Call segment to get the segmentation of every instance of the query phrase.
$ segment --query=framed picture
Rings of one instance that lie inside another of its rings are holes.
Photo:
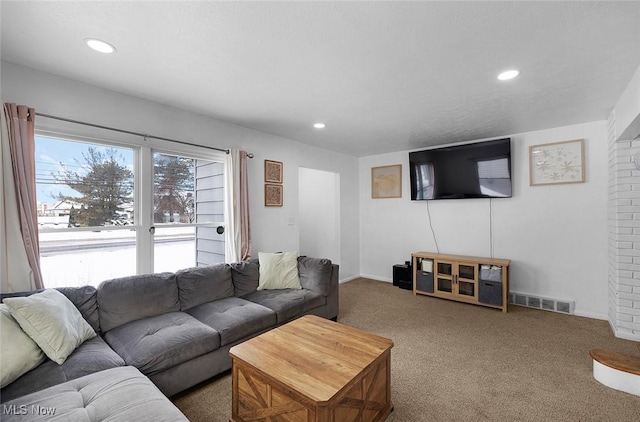
[[[283,184],[270,184],[266,183],[265,186],[265,193],[264,191],[265,199],[265,206],[279,207],[283,206]]]
[[[581,183],[585,181],[584,158],[584,139],[573,140],[546,144],[534,145],[529,147],[530,186],[574,183]]]
[[[391,198],[402,198],[402,164],[393,165],[378,167],[373,167],[371,170],[371,180],[372,198],[376,199]]]
[[[266,183],[283,183],[283,163],[278,161],[265,160],[264,165],[265,173],[264,178]]]

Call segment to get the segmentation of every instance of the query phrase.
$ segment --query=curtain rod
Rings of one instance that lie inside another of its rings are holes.
[[[229,149],[224,149],[215,147],[200,145],[183,141],[136,132],[91,123],[70,119],[37,112],[36,115],[42,117],[88,126],[127,134],[166,141],[192,146],[210,149],[224,152],[227,154],[231,153]],[[247,155],[250,159],[254,157],[253,153],[247,153]]]

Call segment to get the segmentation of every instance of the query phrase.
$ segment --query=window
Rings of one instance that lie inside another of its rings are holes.
[[[225,261],[224,234],[218,227],[223,227],[224,217],[224,163],[173,155],[154,153],[154,205],[153,218],[155,231],[154,240],[154,272],[173,271],[182,268],[215,264]],[[182,247],[176,250],[176,243],[182,243]]]
[[[98,283],[102,280],[136,273],[136,227],[134,223],[135,192],[134,163],[135,153],[134,149],[77,142],[41,136],[35,137],[36,180],[41,267],[46,287],[75,286]]]
[[[171,271],[199,265],[208,265],[225,261],[224,235],[220,233],[224,223],[224,164],[214,156],[196,157],[192,150],[190,156],[156,151],[148,146],[131,146],[66,139],[62,137],[36,135],[36,178],[41,265],[45,287],[96,285],[105,279],[150,272]]]

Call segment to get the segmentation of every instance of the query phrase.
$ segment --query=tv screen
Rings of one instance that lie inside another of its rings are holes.
[[[409,161],[411,192],[411,200],[482,198],[504,198],[512,196],[511,170],[510,138],[501,139],[418,151],[409,153]]]

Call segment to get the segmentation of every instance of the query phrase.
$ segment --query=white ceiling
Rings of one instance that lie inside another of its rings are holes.
[[[1,2],[1,58],[7,61],[202,114],[321,147],[360,156],[491,137],[605,119],[640,64],[640,2],[206,2],[202,1],[68,2]],[[99,38],[116,45],[117,53],[103,56],[88,49],[82,40],[87,37]],[[519,68],[522,76],[509,82],[499,82],[495,75],[508,68]],[[325,130],[312,129],[313,122],[326,122]]]

